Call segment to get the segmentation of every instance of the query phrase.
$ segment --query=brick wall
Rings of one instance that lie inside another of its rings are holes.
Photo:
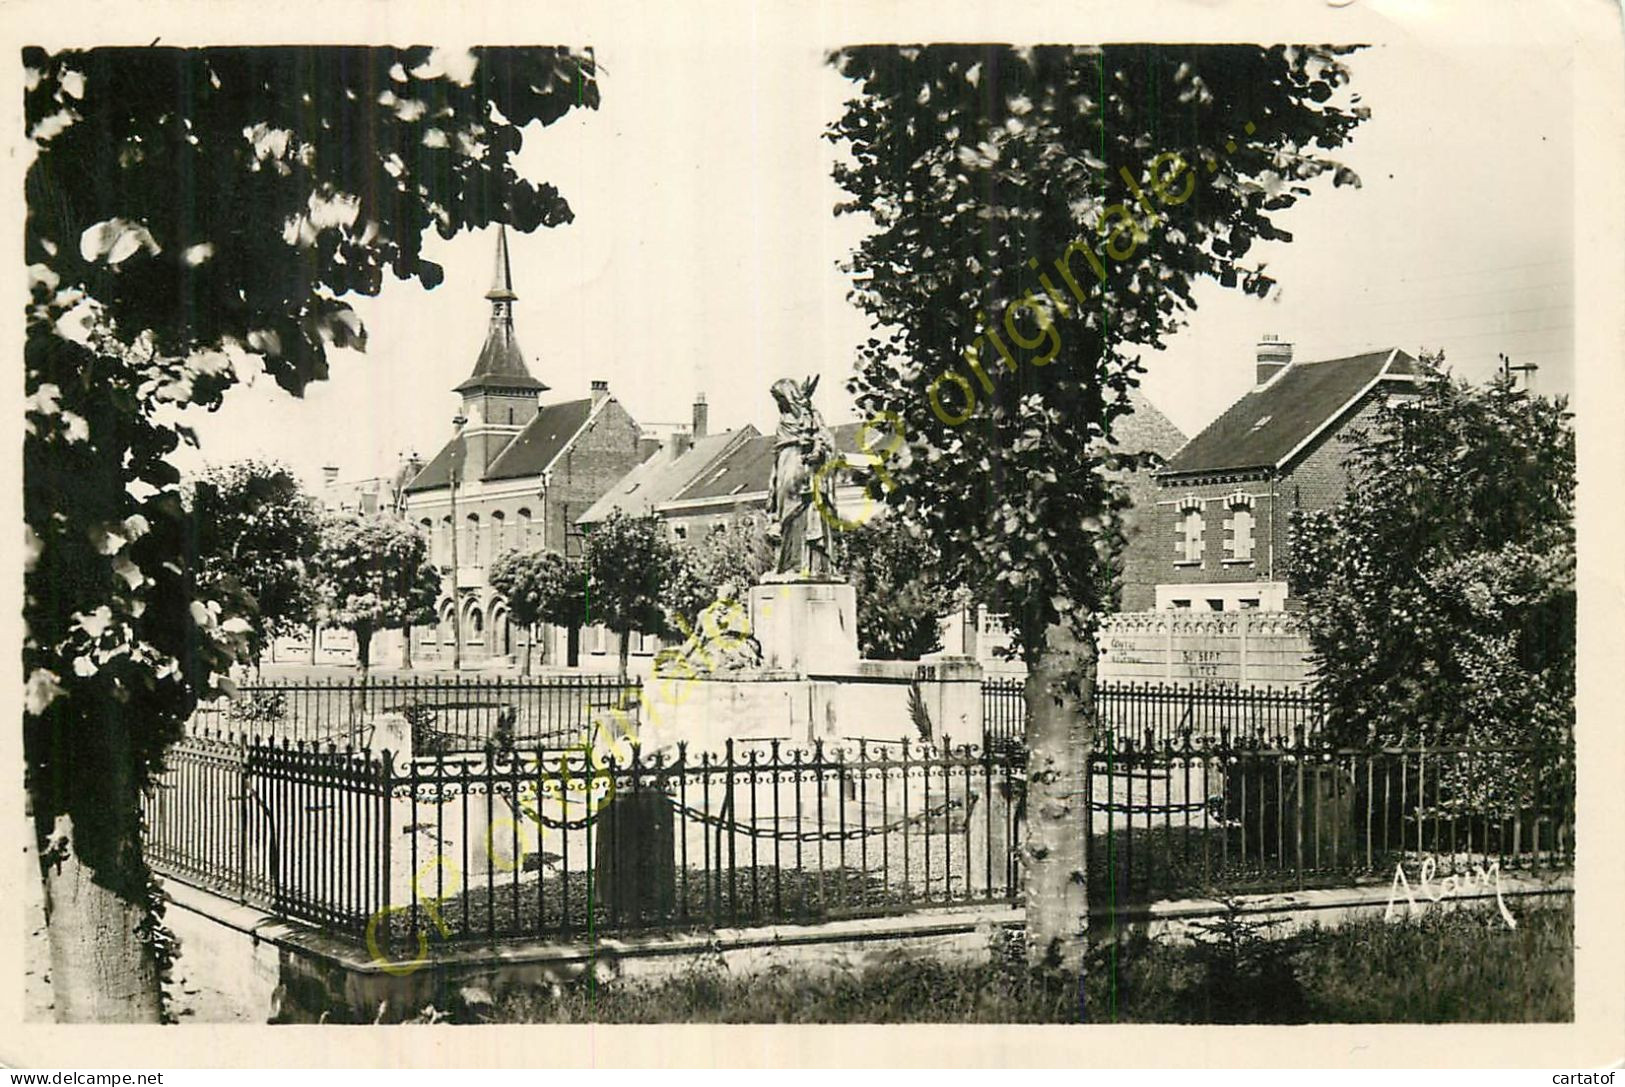
[[[1149,515],[1151,530],[1143,533],[1133,546],[1139,548],[1135,568],[1148,570],[1143,576],[1151,585],[1223,582],[1246,582],[1271,579],[1272,566],[1278,576],[1282,557],[1283,496],[1278,486],[1272,495],[1270,480],[1256,474],[1253,478],[1216,480],[1207,482],[1165,481],[1157,489]],[[1252,553],[1248,559],[1235,559],[1226,544],[1234,541],[1234,531],[1225,524],[1234,520],[1231,502],[1239,495],[1252,515]],[[1185,515],[1193,507],[1201,514],[1202,544],[1199,557],[1193,561],[1185,559]],[[1275,554],[1271,554],[1271,515],[1275,522]],[[1140,610],[1125,600],[1124,611]]]
[[[575,519],[641,461],[638,425],[618,401],[610,400],[591,420],[585,430],[555,464],[547,492],[545,546],[556,550],[576,553],[580,541],[571,542]]]
[[[1161,494],[1155,478],[1148,472],[1143,471],[1129,474],[1128,487],[1132,505],[1125,513],[1125,547],[1122,558],[1119,609],[1123,611],[1144,611],[1153,608],[1155,586],[1161,578],[1164,565],[1154,543],[1162,525],[1156,503]]]
[[[1322,509],[1338,503],[1347,491],[1348,475],[1342,464],[1353,446],[1355,432],[1370,427],[1380,403],[1380,395],[1374,391],[1347,412],[1338,425],[1324,433],[1306,450],[1283,476],[1279,488],[1283,510],[1288,514],[1295,509]],[[1284,577],[1288,569],[1287,515],[1281,521],[1281,560],[1278,565]]]
[[[1260,472],[1246,479],[1237,475],[1191,480],[1161,480],[1149,506],[1135,514],[1142,528],[1131,541],[1126,561],[1125,588],[1123,611],[1136,611],[1153,607],[1155,585],[1241,582],[1286,579],[1288,572],[1290,515],[1294,509],[1320,509],[1337,503],[1347,490],[1347,474],[1342,464],[1354,443],[1352,434],[1371,425],[1381,394],[1374,392],[1343,414],[1336,423],[1299,454],[1289,469],[1273,482]],[[1233,535],[1224,522],[1233,515],[1227,500],[1238,492],[1251,496],[1254,527],[1254,554],[1251,562],[1230,561],[1224,542]],[[1182,503],[1200,503],[1204,543],[1199,561],[1188,563],[1178,545],[1184,540]]]

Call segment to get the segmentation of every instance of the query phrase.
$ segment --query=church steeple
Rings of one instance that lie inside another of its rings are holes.
[[[512,305],[517,296],[513,289],[512,276],[504,226],[499,225],[492,286],[485,296],[493,306],[486,339],[471,375],[454,389],[468,398],[480,392],[529,394],[533,403],[536,394],[549,388],[530,374],[514,332]]]
[[[463,397],[462,414],[468,418],[463,431],[467,460],[464,465],[465,478],[483,478],[484,470],[520,431],[536,418],[539,410],[538,395],[549,387],[530,374],[514,332],[512,306],[518,295],[514,292],[505,228],[499,224],[492,286],[485,296],[493,306],[485,340],[471,375],[454,389]]]
[[[494,266],[493,283],[486,297],[494,302],[510,302],[518,297],[512,289],[512,276],[504,225],[499,224]]]

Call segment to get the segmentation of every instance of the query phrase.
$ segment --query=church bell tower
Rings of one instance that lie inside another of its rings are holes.
[[[530,374],[514,332],[512,306],[517,297],[514,291],[505,228],[499,224],[492,285],[486,296],[493,306],[486,338],[471,375],[453,390],[462,396],[462,413],[468,421],[463,431],[466,445],[466,458],[462,470],[464,480],[480,479],[491,461],[539,413],[538,395],[549,387]]]

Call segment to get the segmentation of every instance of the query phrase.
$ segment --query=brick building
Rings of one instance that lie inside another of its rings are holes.
[[[1156,476],[1154,528],[1130,543],[1138,576],[1155,580],[1153,607],[1219,611],[1246,609],[1285,610],[1292,600],[1285,569],[1289,514],[1296,509],[1321,509],[1337,502],[1347,490],[1344,462],[1355,432],[1387,398],[1412,394],[1419,375],[1415,359],[1396,348],[1313,362],[1293,361],[1291,345],[1267,336],[1258,346],[1256,386],[1181,448]]]
[[[1147,610],[1152,606],[1159,570],[1136,541],[1157,531],[1156,501],[1161,496],[1154,469],[1143,468],[1124,475],[1132,505],[1126,513],[1124,530],[1126,542],[1119,581],[1120,590],[1119,609],[1125,611]],[[1185,444],[1186,436],[1137,389],[1129,394],[1134,411],[1114,423],[1114,434],[1118,447],[1125,452],[1156,454],[1165,464]]]
[[[505,234],[499,227],[494,284],[486,296],[493,306],[486,338],[471,374],[453,390],[462,398],[456,433],[405,486],[404,515],[421,526],[431,541],[431,555],[445,577],[437,625],[413,630],[414,652],[427,660],[450,660],[454,628],[460,630],[464,662],[515,655],[523,649],[526,632],[514,626],[486,578],[492,561],[507,550],[545,548],[574,555],[580,547],[575,519],[656,448],[603,381],[593,381],[589,398],[545,404],[540,397],[549,387],[531,374],[515,336],[511,304],[515,300]],[[577,664],[578,632],[549,629],[539,645],[548,663]]]
[[[739,514],[765,511],[775,450],[775,436],[761,434],[752,426],[712,435],[706,433],[703,398],[696,403],[693,436],[678,434],[662,451],[633,469],[578,520],[585,529],[618,509],[636,516],[658,513],[675,538],[693,541],[721,528]],[[1151,452],[1166,460],[1184,443],[1184,435],[1138,390],[1129,393],[1135,412],[1116,421],[1115,435],[1119,448],[1129,453]],[[997,646],[1008,640],[997,617],[981,608],[945,617],[942,642],[946,652],[979,655],[986,665],[1006,672],[1016,667],[996,655]],[[1157,484],[1150,470],[1125,473],[1133,505],[1125,528],[1131,540],[1154,530]],[[1155,590],[1155,563],[1134,564],[1132,549],[1125,562],[1122,596],[1124,608],[1149,609]],[[885,511],[842,473],[834,492],[835,514],[856,525]],[[866,455],[859,443],[884,446],[889,438],[872,426],[866,436],[863,423],[844,423],[831,428],[837,449],[858,464]],[[592,631],[587,652],[592,655],[613,651],[612,639]],[[650,654],[659,646],[653,638],[634,641],[633,657]]]

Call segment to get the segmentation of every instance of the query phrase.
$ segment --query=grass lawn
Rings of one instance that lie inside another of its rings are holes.
[[[1196,1023],[1399,1022],[1549,1022],[1573,1019],[1572,902],[1518,910],[1518,929],[1508,930],[1493,910],[1458,911],[1387,925],[1379,914],[1329,930],[1311,929],[1283,938],[1248,920],[1216,918],[1198,942],[1180,945],[1134,938],[1093,950],[1081,1003],[1076,979],[1034,976],[1007,956],[980,966],[951,966],[923,960],[898,961],[863,972],[806,977],[786,970],[735,978],[717,963],[697,963],[676,977],[654,983],[583,980],[509,995],[494,1006],[454,1009],[456,1021],[539,1022],[982,1022],[1173,1022]]]

